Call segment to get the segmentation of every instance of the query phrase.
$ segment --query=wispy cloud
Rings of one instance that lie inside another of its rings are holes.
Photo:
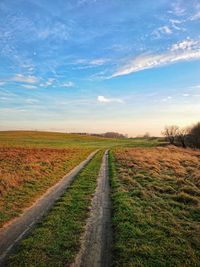
[[[177,1],[173,3],[172,4],[172,11],[171,11],[174,15],[179,16],[183,16],[185,14],[186,10],[186,9],[183,5],[181,1]]]
[[[170,19],[167,25],[162,26],[156,29],[152,32],[152,35],[156,37],[156,38],[160,38],[164,35],[170,35],[174,33],[176,31],[185,31],[185,28],[180,25],[186,20]]]
[[[183,41],[172,45],[169,50],[163,53],[157,54],[144,54],[137,57],[132,60],[128,65],[124,66],[118,70],[109,77],[107,79],[124,75],[144,70],[158,67],[178,62],[185,61],[200,59],[200,42],[189,39],[187,39]]]
[[[46,81],[40,84],[41,87],[47,87],[52,85],[55,80],[54,78],[48,78]]]
[[[172,96],[168,96],[162,99],[163,102],[167,102],[171,100],[172,100]]]
[[[67,82],[66,82],[62,84],[61,85],[61,86],[67,88],[74,87],[75,86],[73,82],[71,81]]]
[[[16,108],[12,107],[14,108],[0,108],[0,112],[4,113],[3,112],[13,113],[22,112],[26,112],[26,110],[21,108]]]
[[[166,34],[169,35],[173,33],[172,28],[171,30],[170,26],[165,25],[165,26],[160,27],[153,32],[154,35],[159,38],[162,34]]]
[[[30,75],[26,76],[21,74],[16,74],[15,76],[11,78],[11,80],[17,82],[21,82],[33,84],[37,83],[39,80],[36,76],[32,76]]]
[[[197,12],[197,13],[193,15],[190,19],[192,21],[199,20],[200,18],[200,11]]]
[[[89,61],[89,64],[94,65],[101,65],[105,64],[108,60],[103,58],[98,58],[100,59],[96,59]]]
[[[200,41],[189,39],[191,38],[186,38],[188,39],[184,40],[181,42],[176,43],[171,46],[171,51],[186,50],[191,50],[200,49]]]
[[[76,69],[85,69],[98,67],[104,65],[108,62],[109,62],[109,59],[107,58],[97,58],[95,59],[79,59],[75,60],[72,64],[76,66]]]
[[[23,88],[30,89],[36,89],[37,87],[33,85],[29,84],[23,84],[21,85]]]
[[[184,97],[189,97],[191,95],[187,93],[185,93],[181,95]]]
[[[28,100],[27,98],[25,102],[29,104],[38,104],[39,102],[39,100],[32,98],[28,98]]]
[[[97,98],[98,102],[103,103],[110,103],[114,102],[119,103],[123,103],[125,102],[121,99],[117,98],[107,98],[104,96],[98,96]]]

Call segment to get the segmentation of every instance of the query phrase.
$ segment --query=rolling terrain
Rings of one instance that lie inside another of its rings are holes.
[[[99,151],[76,175],[57,200],[53,200],[50,211],[37,221],[35,227],[19,240],[6,259],[7,266],[84,266],[88,267],[111,266],[121,267],[138,266],[144,267],[181,266],[200,266],[200,216],[200,154],[199,150],[184,149],[173,146],[165,146],[157,139],[114,139],[68,134],[33,132],[2,132],[0,136],[0,171],[1,176],[0,217],[2,225],[19,216],[23,216],[24,212],[50,189],[54,190],[54,186],[69,172],[95,150]],[[111,213],[112,229],[110,226],[109,215]],[[107,148],[109,152],[109,157],[104,155]]]

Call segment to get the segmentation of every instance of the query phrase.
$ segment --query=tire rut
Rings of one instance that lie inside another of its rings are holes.
[[[81,248],[74,262],[70,267],[107,267],[111,266],[111,253],[112,237],[111,214],[111,210],[110,189],[108,175],[108,151],[107,149],[102,159],[102,163],[98,177],[98,182],[95,194],[92,200],[90,216],[88,220],[86,225],[86,229],[82,240]]]

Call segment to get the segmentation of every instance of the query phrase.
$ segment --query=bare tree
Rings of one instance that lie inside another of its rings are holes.
[[[189,128],[179,128],[176,133],[176,137],[177,141],[181,144],[183,148],[186,148],[187,146],[186,141],[188,136],[189,130]]]
[[[162,133],[165,137],[167,141],[169,141],[170,144],[173,145],[175,144],[176,137],[179,130],[179,127],[175,125],[170,125],[172,126],[166,126],[163,132]]]
[[[200,148],[200,122],[198,122],[198,123],[191,127],[190,131],[189,132],[190,140],[193,146],[197,148]]]

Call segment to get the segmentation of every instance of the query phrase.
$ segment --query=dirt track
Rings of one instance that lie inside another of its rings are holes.
[[[57,184],[52,187],[40,198],[29,208],[19,217],[15,219],[12,223],[7,225],[7,226],[0,230],[0,266],[3,266],[6,257],[13,248],[33,227],[49,210],[53,205],[58,198],[62,195],[69,186],[75,177],[85,166],[93,157],[97,151],[95,151],[89,155],[87,159],[82,162],[77,166],[70,172],[60,180]]]
[[[86,230],[84,235],[82,239],[82,244],[81,249],[79,253],[76,258],[75,262],[70,267],[107,267],[111,266],[111,249],[112,239],[111,216],[111,203],[109,193],[110,191],[108,175],[108,151],[106,151],[103,157],[101,168],[98,177],[98,183],[96,191],[92,201],[91,213],[86,226]]]

